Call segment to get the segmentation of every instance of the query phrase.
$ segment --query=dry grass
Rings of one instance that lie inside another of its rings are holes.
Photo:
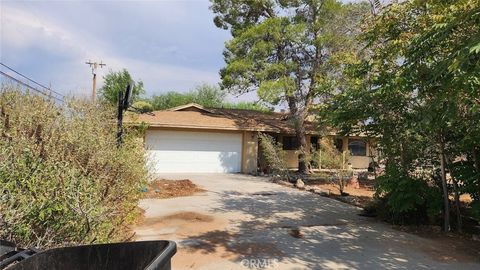
[[[170,180],[162,179],[153,181],[148,184],[147,191],[144,195],[144,198],[157,199],[165,199],[169,198],[187,196],[191,196],[197,193],[205,192],[205,190],[200,188],[196,185],[190,180],[186,179],[182,180]]]

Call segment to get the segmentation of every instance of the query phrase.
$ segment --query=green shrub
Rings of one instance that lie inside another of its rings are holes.
[[[386,168],[385,174],[377,178],[375,198],[375,205],[373,206],[380,217],[395,224],[426,224],[432,221],[440,213],[442,206],[442,199],[440,190],[434,184],[430,184],[424,179],[413,178],[400,170],[395,166],[391,165]]]
[[[351,154],[347,151],[344,152],[338,151],[333,142],[333,138],[325,137],[320,140],[319,147],[318,156],[320,163],[321,168],[326,169],[347,169],[347,164]]]
[[[472,215],[478,220],[480,220],[480,173],[476,171],[475,165],[473,161],[462,161],[453,163],[450,168],[452,176],[458,181],[460,188],[460,193],[469,194],[473,201],[470,203],[471,211]]]
[[[281,144],[277,142],[270,136],[261,132],[259,135],[260,141],[259,141],[262,151],[259,152],[262,154],[270,171],[275,175],[279,175],[282,180],[290,181],[290,175],[286,161],[286,154]]]
[[[154,110],[153,105],[146,101],[138,101],[134,103],[133,103],[132,107],[134,108],[132,109],[139,111],[137,112],[144,113],[151,112]]]
[[[35,246],[43,248],[64,245],[96,243],[123,240],[128,237],[126,226],[134,220],[138,211],[136,207],[140,196],[139,189],[146,180],[147,174],[144,164],[144,150],[134,131],[127,131],[121,148],[116,148],[114,113],[113,109],[73,100],[65,107],[61,107],[37,95],[25,94],[10,86],[2,86],[0,94],[0,238],[12,241],[22,246]]]
[[[337,149],[333,142],[333,138],[325,137],[320,140],[319,151],[315,154],[318,158],[321,168],[326,169],[332,169],[333,172],[329,179],[332,184],[336,185],[339,190],[340,194],[344,194],[344,190],[353,175],[353,171],[348,169],[347,166],[350,155],[348,151],[342,152]]]

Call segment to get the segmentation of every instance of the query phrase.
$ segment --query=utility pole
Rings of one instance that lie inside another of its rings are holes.
[[[101,63],[96,62],[92,62],[90,59],[89,61],[85,63],[88,64],[92,70],[93,79],[92,80],[93,85],[92,86],[92,101],[95,102],[96,98],[96,75],[97,69],[98,67],[102,68],[107,65],[105,64],[101,61],[99,62]]]

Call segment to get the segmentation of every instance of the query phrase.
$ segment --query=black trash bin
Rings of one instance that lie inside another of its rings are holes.
[[[175,242],[169,241],[143,241],[136,242],[105,244],[89,245],[73,247],[55,248],[38,253],[6,268],[9,270],[93,270],[171,270],[171,259],[176,252],[176,246]]]
[[[15,245],[13,243],[3,240],[0,239],[0,260],[7,254],[13,251],[15,251]]]

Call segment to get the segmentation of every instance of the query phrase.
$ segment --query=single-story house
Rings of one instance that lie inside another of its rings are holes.
[[[258,134],[262,132],[270,134],[283,144],[286,155],[288,166],[293,169],[298,166],[298,155],[295,148],[296,146],[293,127],[286,113],[220,108],[206,108],[194,103],[165,110],[141,114],[129,117],[127,122],[131,124],[146,124],[147,128],[144,137],[144,142],[147,152],[149,165],[153,173],[194,172],[237,172],[255,174],[260,171],[261,158]],[[338,148],[343,151],[350,150],[352,154],[349,161],[353,168],[366,169],[370,162],[371,149],[368,141],[361,137],[341,137],[335,136],[335,142]],[[320,133],[312,122],[306,122],[307,141],[311,142],[310,147],[317,147],[320,137]]]

